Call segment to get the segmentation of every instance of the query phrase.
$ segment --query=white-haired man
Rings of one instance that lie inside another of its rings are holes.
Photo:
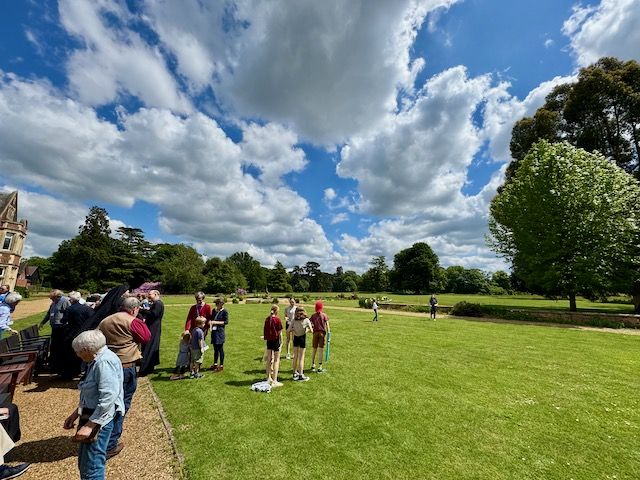
[[[151,333],[143,321],[137,317],[140,307],[138,299],[134,297],[125,297],[122,303],[121,311],[107,317],[99,324],[98,329],[105,335],[109,349],[118,356],[122,364],[123,372],[123,383],[125,416],[130,407],[132,399],[137,387],[137,379],[136,364],[142,357],[140,350],[140,344],[146,344],[151,339]],[[107,449],[108,458],[117,455],[124,448],[124,444],[119,441],[122,433],[124,416],[116,418]]]

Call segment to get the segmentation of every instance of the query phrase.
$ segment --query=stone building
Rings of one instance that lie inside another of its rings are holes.
[[[0,193],[0,283],[9,285],[12,291],[15,287],[17,278],[23,249],[27,233],[27,221],[23,219],[19,221],[17,216],[18,202],[18,191],[8,193]]]

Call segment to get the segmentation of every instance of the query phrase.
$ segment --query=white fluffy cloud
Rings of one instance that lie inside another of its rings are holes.
[[[579,66],[586,66],[593,63],[603,56],[615,56],[623,60],[640,59],[640,0],[602,0],[598,6],[583,7],[579,5],[575,7],[571,16],[564,24],[563,31],[571,40],[571,46]]]
[[[184,117],[159,109],[143,109],[133,114],[121,113],[119,127],[98,118],[92,109],[62,96],[47,84],[3,74],[0,78],[0,144],[0,167],[9,181],[37,186],[77,204],[89,198],[129,207],[140,199],[158,206],[160,227],[166,232],[203,247],[208,255],[227,255],[243,247],[261,254],[260,260],[278,259],[290,266],[289,255],[296,257],[333,258],[332,247],[318,223],[307,218],[309,207],[306,201],[292,190],[278,185],[277,176],[300,169],[306,161],[302,152],[295,147],[296,137],[286,129],[268,124],[247,126],[243,142],[234,143],[213,119],[198,113]],[[260,169],[259,179],[244,171],[249,164]],[[62,210],[54,207],[49,212]]]
[[[352,134],[372,128],[385,114],[395,110],[398,89],[412,90],[413,80],[423,64],[422,58],[411,63],[410,49],[427,12],[453,4],[455,0],[405,0],[390,2],[348,1],[331,0],[319,2],[313,0],[260,2],[248,0],[225,5],[220,2],[156,2],[147,6],[147,18],[165,46],[177,59],[178,70],[195,86],[211,85],[219,98],[230,112],[240,116],[262,118],[291,126],[305,138],[324,144],[340,143]],[[201,57],[209,60],[196,62]]]
[[[116,101],[122,96],[128,94],[136,96],[148,106],[165,107],[183,113],[191,110],[190,103],[180,91],[176,81],[168,70],[164,59],[159,49],[148,45],[139,34],[125,28],[116,29],[107,22],[106,14],[126,24],[130,16],[128,10],[121,4],[107,1],[71,0],[61,0],[59,7],[60,20],[66,31],[82,42],[83,47],[74,51],[68,59],[67,70],[71,90],[84,102],[90,105],[103,105]]]

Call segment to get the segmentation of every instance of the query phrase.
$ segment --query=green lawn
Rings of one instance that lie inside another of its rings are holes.
[[[201,380],[168,381],[187,307],[167,306],[163,330],[161,373],[151,379],[173,427],[179,448],[184,455],[189,479],[313,478],[350,479],[574,479],[640,478],[640,413],[638,369],[639,337],[540,326],[497,324],[445,319],[434,321],[385,313],[379,325],[370,323],[370,312],[350,312],[327,309],[333,329],[332,356],[326,375],[312,374],[308,383],[292,383],[290,364],[283,362],[283,387],[267,395],[249,391],[250,384],[265,377],[261,361],[264,345],[259,336],[269,305],[229,305],[230,318],[224,374],[208,374]],[[211,364],[212,351],[206,352],[205,365]]]

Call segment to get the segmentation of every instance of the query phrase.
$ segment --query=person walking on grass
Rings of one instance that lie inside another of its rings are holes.
[[[319,366],[317,370],[318,374],[324,372],[323,365],[323,353],[325,345],[325,337],[328,332],[330,332],[329,321],[328,317],[323,311],[323,302],[317,301],[315,305],[315,313],[311,316],[310,320],[313,330],[313,341],[312,362],[311,371],[316,373],[316,367],[315,363],[316,355],[319,349]]]
[[[304,375],[304,358],[306,346],[306,332],[313,332],[313,328],[303,306],[296,307],[295,320],[290,325],[288,331],[293,333],[294,357],[293,362],[294,366],[293,381],[308,381],[310,378]]]
[[[285,315],[286,323],[285,327],[286,331],[286,359],[291,359],[290,351],[291,339],[292,334],[288,330],[290,323],[294,322],[295,316],[296,306],[296,302],[294,298],[290,296],[289,301],[289,305],[285,309]]]
[[[204,333],[203,329],[206,323],[206,318],[201,316],[200,316],[195,319],[195,328],[192,329],[191,334],[190,348],[191,360],[191,378],[202,378],[203,376],[200,372],[200,368],[203,362],[203,356],[205,348]]]
[[[224,369],[224,344],[226,337],[225,332],[225,328],[228,323],[228,313],[224,306],[224,302],[222,298],[217,298],[215,302],[216,309],[212,319],[209,323],[211,332],[211,340],[214,350],[214,362],[210,369],[214,372],[222,372]]]
[[[438,303],[438,301],[435,295],[436,294],[432,294],[429,301],[430,305],[430,318],[434,320],[436,319],[436,315]]]
[[[267,355],[266,364],[267,382],[273,387],[280,387],[284,384],[278,381],[278,375],[280,359],[281,339],[281,332],[283,329],[281,321],[278,316],[279,308],[277,305],[273,305],[269,316],[265,319],[263,331],[263,335],[266,342]]]
[[[375,299],[373,299],[372,309],[374,313],[373,322],[377,322],[378,320],[378,307],[377,303]]]

